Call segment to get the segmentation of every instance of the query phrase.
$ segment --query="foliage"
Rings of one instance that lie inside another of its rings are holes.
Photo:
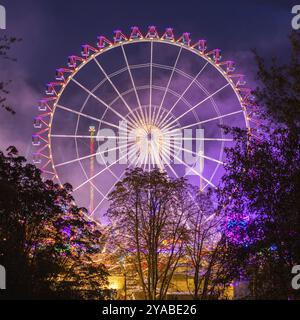
[[[134,265],[139,278],[140,285],[146,299],[165,299],[168,292],[172,285],[175,273],[187,274],[188,278],[193,278],[193,285],[190,289],[195,299],[206,299],[222,297],[228,285],[234,278],[234,274],[225,269],[225,261],[230,251],[220,232],[222,219],[215,214],[210,195],[202,192],[190,185],[183,178],[171,179],[157,168],[149,172],[138,168],[132,170],[128,170],[125,178],[116,185],[115,189],[109,196],[111,203],[107,214],[111,221],[110,240],[110,251],[120,256],[127,268],[124,272],[128,273],[130,265]]]
[[[267,66],[264,60],[257,55],[259,69],[258,76],[262,86],[256,91],[257,98],[264,110],[263,114],[263,124],[260,129],[259,139],[248,137],[247,133],[236,128],[226,130],[234,134],[235,146],[227,150],[226,171],[218,192],[220,211],[225,217],[227,238],[242,256],[241,266],[244,270],[243,274],[250,282],[251,298],[278,299],[299,298],[297,291],[293,290],[291,286],[291,267],[300,263],[300,148],[299,140],[300,107],[300,59],[300,35],[295,33],[291,36],[292,46],[292,56],[289,64],[280,66],[274,58],[271,66]]]
[[[195,188],[191,188],[191,192],[193,196],[194,202],[192,214],[189,215],[188,225],[189,231],[189,237],[187,238],[186,247],[188,267],[188,275],[193,277],[193,284],[190,289],[195,300],[200,300],[224,298],[226,294],[226,290],[236,275],[233,268],[227,268],[226,261],[232,258],[232,254],[230,246],[226,243],[226,239],[222,233],[223,217],[216,214],[211,198],[211,192],[205,193]],[[231,260],[231,265],[234,263]]]
[[[112,220],[111,240],[118,246],[120,250],[134,257],[136,266],[144,296],[148,299],[164,299],[166,295],[175,270],[184,253],[184,244],[188,235],[186,225],[192,203],[191,199],[188,194],[186,183],[184,179],[170,180],[166,174],[156,169],[150,172],[146,172],[139,168],[126,172],[126,177],[116,185],[115,189],[109,196],[111,203],[107,216]]]
[[[283,125],[289,128],[293,131],[299,133],[299,128],[300,110],[299,106],[300,96],[300,36],[299,32],[293,32],[290,37],[291,45],[291,57],[288,64],[280,65],[275,57],[273,57],[271,66],[268,68],[266,61],[255,52],[258,68],[258,72],[257,77],[261,84],[261,86],[256,90],[255,94],[258,102],[264,107],[265,117],[269,117],[274,120],[275,123]]]
[[[68,184],[61,186],[50,181],[43,182],[40,172],[35,166],[26,163],[26,159],[18,155],[17,150],[13,147],[9,147],[7,155],[0,151],[0,263],[6,267],[7,273],[7,288],[6,293],[8,298],[92,298],[101,298],[101,290],[107,283],[107,274],[103,265],[95,265],[92,261],[93,254],[98,253],[102,246],[102,237],[95,224],[87,220],[84,214],[84,209],[76,206],[71,195],[72,188]]]

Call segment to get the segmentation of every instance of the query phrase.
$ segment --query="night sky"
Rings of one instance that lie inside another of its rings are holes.
[[[17,113],[14,116],[2,111],[0,118],[0,148],[4,149],[10,145],[15,145],[21,153],[31,160],[31,136],[33,132],[32,119],[37,113],[36,105],[38,100],[44,96],[45,84],[54,80],[56,68],[66,66],[67,57],[71,54],[80,54],[80,45],[84,43],[95,44],[98,35],[105,35],[111,39],[114,30],[121,29],[125,34],[129,34],[131,26],[137,25],[144,33],[149,25],[155,25],[161,34],[166,27],[173,27],[177,37],[184,32],[190,32],[194,41],[202,38],[207,39],[209,49],[221,48],[225,59],[235,60],[239,71],[247,76],[249,86],[253,87],[257,85],[255,78],[256,68],[251,49],[256,48],[261,55],[267,59],[274,55],[282,61],[287,60],[289,53],[289,47],[288,36],[291,32],[292,7],[298,1],[265,1],[261,0],[243,1],[138,1],[95,1],[87,0],[83,1],[1,0],[1,5],[5,5],[7,12],[7,31],[0,30],[0,35],[11,35],[23,39],[11,51],[11,55],[16,58],[18,62],[0,61],[0,79],[11,80],[9,101]]]
[[[1,4],[5,6],[7,11],[7,31],[0,30],[1,34],[13,35],[22,38],[22,42],[16,45],[11,54],[19,60],[15,63],[1,60],[1,78],[12,79],[14,83],[10,86],[11,94],[10,101],[13,105],[17,113],[14,117],[2,111],[0,119],[1,149],[12,144],[17,146],[21,153],[30,156],[30,145],[32,130],[32,118],[36,111],[35,106],[37,100],[43,96],[45,84],[53,79],[56,67],[64,66],[68,55],[75,53],[79,54],[81,43],[88,43],[94,44],[97,36],[103,34],[111,37],[114,30],[119,28],[128,33],[132,25],[138,25],[142,30],[146,30],[149,25],[156,25],[161,32],[165,27],[172,26],[177,34],[188,31],[193,39],[206,38],[210,48],[219,47],[223,50],[224,56],[234,59],[242,72],[246,74],[250,83],[254,86],[255,67],[250,49],[256,47],[262,56],[276,55],[283,59],[288,56],[289,47],[287,37],[291,31],[291,8],[297,1],[266,1],[262,0],[252,1],[145,1],[66,1],[2,0]]]

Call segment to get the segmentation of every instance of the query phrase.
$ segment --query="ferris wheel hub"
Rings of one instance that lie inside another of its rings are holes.
[[[139,162],[145,161],[147,162],[152,161],[146,156],[148,155],[153,159],[157,158],[164,143],[166,137],[159,128],[153,125],[149,125],[145,124],[145,125],[139,127],[134,130],[131,135],[131,140],[134,144],[134,148],[136,148],[136,153],[140,159],[139,158]]]

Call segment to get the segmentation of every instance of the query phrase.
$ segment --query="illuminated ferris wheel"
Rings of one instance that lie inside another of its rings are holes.
[[[132,27],[131,34],[127,36],[119,30],[115,31],[113,41],[100,35],[95,46],[84,44],[80,56],[73,55],[68,57],[68,67],[57,69],[55,82],[47,84],[46,97],[39,102],[39,114],[34,121],[34,126],[37,132],[33,135],[33,143],[35,147],[34,162],[39,165],[45,176],[61,183],[69,182],[73,185],[75,199],[81,205],[89,208],[89,215],[97,219],[108,206],[107,197],[116,183],[123,178],[127,168],[139,166],[146,170],[150,170],[156,167],[166,171],[170,177],[185,177],[192,183],[204,190],[209,187],[215,188],[221,176],[224,162],[224,148],[233,144],[230,136],[224,136],[221,125],[237,126],[248,129],[250,134],[255,134],[256,121],[255,117],[256,107],[251,95],[251,90],[245,86],[244,75],[235,72],[235,62],[227,60],[223,61],[220,49],[207,50],[206,40],[201,39],[193,43],[188,32],[176,38],[172,28],[168,28],[160,36],[155,26],[150,26],[146,34],[142,34],[138,27]]]

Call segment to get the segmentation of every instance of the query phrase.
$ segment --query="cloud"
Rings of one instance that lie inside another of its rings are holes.
[[[9,93],[7,97],[8,102],[16,112],[15,116],[1,109],[0,124],[0,149],[3,150],[12,145],[16,146],[20,153],[25,156],[31,158],[31,138],[33,118],[35,112],[33,107],[36,103],[39,94],[29,83],[27,78],[23,71],[15,64],[10,62],[4,67],[2,67],[1,77],[4,79],[13,79],[12,83],[8,86]]]
[[[23,39],[22,41],[14,44],[9,51],[9,56],[18,60],[15,62],[8,60],[0,59],[0,81],[12,81],[8,87],[9,93],[7,97],[8,102],[17,113],[13,115],[0,109],[0,149],[5,150],[8,146],[13,145],[17,147],[19,153],[27,157],[30,162],[32,158],[31,137],[33,133],[33,119],[37,112],[37,108],[34,108],[41,97],[43,93],[39,91],[39,87],[43,87],[43,83],[36,83],[39,74],[35,67],[38,61],[42,59],[38,55],[39,48],[44,42],[42,35],[46,27],[46,23],[39,7],[28,0],[26,13],[25,15],[19,2],[18,6],[12,2],[5,4],[8,15],[7,28],[6,32],[8,36],[12,36]]]

